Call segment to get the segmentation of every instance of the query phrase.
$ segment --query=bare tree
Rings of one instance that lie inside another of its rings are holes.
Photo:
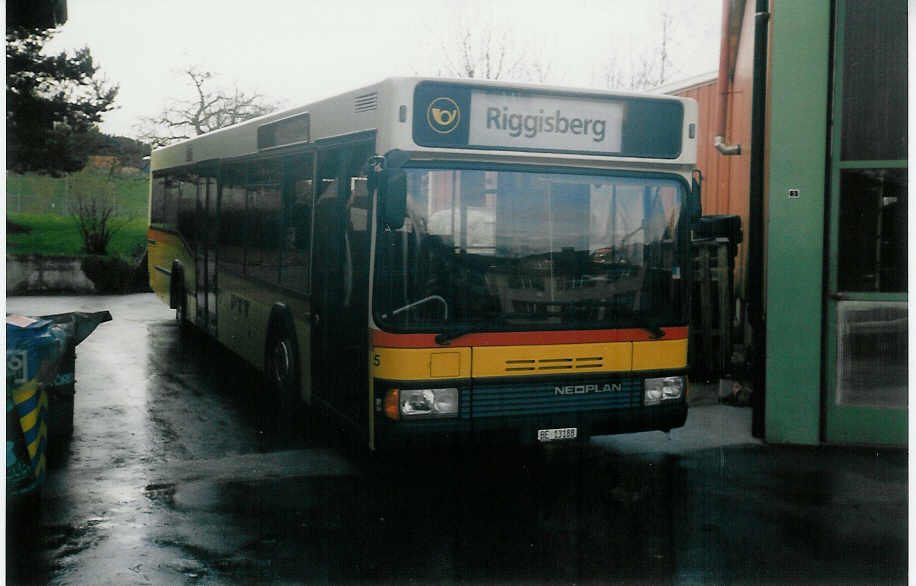
[[[522,59],[514,50],[511,40],[507,32],[497,33],[490,27],[480,27],[476,31],[466,25],[458,34],[457,42],[452,46],[445,43],[441,46],[446,73],[455,77],[488,79],[493,80],[511,78],[518,74]]]
[[[659,63],[654,53],[645,49],[637,53],[630,52],[626,61],[622,63],[617,56],[610,57],[605,70],[605,84],[607,88],[634,91],[646,90],[661,84],[664,76],[659,73]]]
[[[550,81],[555,77],[552,70],[551,64],[544,62],[541,58],[537,58],[532,61],[528,67],[528,76],[531,81],[535,81],[541,83],[546,83]]]
[[[648,45],[635,50],[630,46],[626,59],[622,59],[619,52],[613,52],[607,61],[604,76],[605,85],[609,88],[636,91],[645,90],[662,85],[670,80],[676,70],[671,57],[680,18],[671,11],[670,4],[666,3],[661,9],[658,15],[658,36]]]
[[[547,82],[553,77],[550,64],[532,50],[521,48],[509,30],[499,28],[488,22],[476,23],[472,25],[465,20],[457,25],[452,34],[440,44],[441,64],[436,74],[461,78],[476,78],[481,79]]]
[[[670,79],[666,75],[666,69],[669,74],[670,72],[671,61],[669,53],[669,48],[671,44],[675,28],[675,21],[670,9],[670,5],[661,11],[660,17],[661,23],[661,38],[657,58],[659,73],[657,85],[662,85]]]
[[[213,88],[214,73],[189,66],[183,73],[187,76],[192,92],[192,98],[181,100],[176,100],[155,116],[144,118],[138,130],[141,139],[151,143],[154,148],[203,134],[275,111],[278,105],[267,100],[263,95],[256,92],[246,92],[236,86],[230,91],[217,87]]]
[[[106,255],[108,246],[113,236],[128,223],[132,217],[119,215],[117,196],[113,180],[120,166],[115,160],[111,165],[103,179],[86,173],[72,176],[72,186],[68,205],[70,214],[76,221],[82,239],[84,252],[91,255]]]

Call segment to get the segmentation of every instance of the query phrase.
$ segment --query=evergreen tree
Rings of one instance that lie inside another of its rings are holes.
[[[6,71],[7,77],[6,100],[7,169],[16,173],[34,172],[58,175],[81,170],[90,154],[86,149],[91,141],[85,140],[86,136],[101,119],[104,113],[111,110],[119,87],[109,84],[98,76],[98,70],[87,46],[70,56],[64,52],[54,55],[43,55],[43,48],[55,32],[20,29],[7,30],[6,43]]]

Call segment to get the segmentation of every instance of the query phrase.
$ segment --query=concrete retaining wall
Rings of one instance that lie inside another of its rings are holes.
[[[59,292],[90,293],[95,292],[95,285],[84,273],[81,268],[81,259],[77,257],[32,255],[6,255],[6,295],[27,294],[46,292]]]

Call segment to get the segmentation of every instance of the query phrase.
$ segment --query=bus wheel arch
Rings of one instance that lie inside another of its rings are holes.
[[[299,363],[298,344],[293,320],[290,311],[284,304],[276,303],[272,309],[268,324],[265,346],[264,365],[264,372],[272,391],[276,392],[278,423],[282,432],[287,432],[297,418],[296,416],[302,408],[300,385],[301,368]]]

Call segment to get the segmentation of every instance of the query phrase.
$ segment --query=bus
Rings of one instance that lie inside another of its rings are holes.
[[[691,99],[487,81],[392,77],[371,86],[259,118],[155,150],[152,154],[148,243],[150,286],[182,323],[194,325],[265,374],[263,387],[255,391],[277,408],[278,421],[299,409],[318,409],[370,450],[447,443],[518,444],[587,439],[595,435],[670,429],[684,425],[687,413],[690,225],[699,213],[699,186],[695,180],[697,107]]]

